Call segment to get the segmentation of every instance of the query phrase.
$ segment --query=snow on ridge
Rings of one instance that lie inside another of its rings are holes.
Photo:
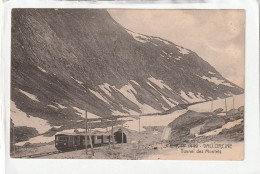
[[[79,107],[71,107],[74,109],[78,112],[77,114],[81,116],[83,118],[85,118],[85,113],[86,111],[83,110],[78,108]],[[87,112],[87,117],[89,119],[96,118],[100,118],[100,116],[98,116],[90,112]]]
[[[179,56],[174,59],[178,60],[181,60],[183,58]]]
[[[136,40],[142,43],[147,43],[148,41],[147,42],[148,37],[144,35],[136,33],[126,29],[127,32]]]
[[[162,52],[167,56],[168,55],[165,51],[161,49]]]
[[[168,99],[162,94],[149,82],[147,82],[147,84],[157,91],[161,96],[166,103],[171,107],[177,106],[173,103],[172,104],[172,100]]]
[[[115,90],[120,92],[123,96],[129,100],[134,103],[138,106],[139,106],[139,107],[143,105],[139,103],[134,94],[138,93],[134,90],[134,89],[130,83],[127,83],[129,84],[122,87],[123,88],[118,89],[114,86],[112,86]]]
[[[29,115],[17,108],[15,102],[11,101],[10,106],[10,116],[13,121],[13,122],[16,127],[19,126],[23,126],[35,128],[38,132],[40,134],[45,132],[52,128],[51,127],[47,120],[46,120],[36,117]]]
[[[57,104],[59,108],[63,109],[68,108],[56,102],[54,103]]]
[[[178,48],[179,52],[184,55],[187,54],[191,53],[189,51],[189,50],[186,49],[182,47],[178,46],[175,47]]]
[[[53,105],[46,105],[48,106],[55,109],[59,109],[55,106]]]
[[[208,72],[208,73],[214,75],[216,73],[209,71]]]
[[[150,43],[157,47],[158,47],[158,45],[150,41]]]
[[[133,80],[129,80],[138,86],[141,87],[136,81]]]
[[[126,92],[130,93],[134,93],[137,94],[137,92],[136,91],[130,83],[127,83],[129,84],[122,86],[124,87],[121,87],[119,91],[121,92],[121,93],[126,91]]]
[[[110,103],[99,93],[93,90],[89,89],[91,93],[92,93],[98,98],[108,104]]]
[[[107,83],[103,83],[105,84],[99,85],[99,87],[104,93],[105,91],[105,94],[109,95],[111,97],[112,96],[111,93],[110,85]]]
[[[119,112],[121,111],[114,110],[110,110],[112,111],[112,115],[117,116],[117,115],[124,116],[128,116],[130,114]]]
[[[71,76],[71,78],[81,85],[84,83],[80,81]]]
[[[189,92],[188,91],[188,96],[184,91],[180,90],[182,91],[179,93],[181,93],[181,97],[188,101],[189,102],[194,103],[192,102],[197,102],[204,101],[206,100],[202,98],[201,93],[198,93],[198,95],[193,94],[195,93]]]
[[[147,79],[162,89],[165,88],[169,90],[169,91],[173,91],[172,90],[168,85],[164,84],[162,80],[158,80],[153,77],[150,77]]]
[[[20,89],[18,90],[29,98],[35,101],[40,102],[35,95],[29,93]]]
[[[152,37],[152,39],[158,40],[166,44],[166,45],[170,45],[172,44],[168,41],[162,39],[158,37]]]
[[[219,108],[221,108],[225,110],[225,99],[221,99],[218,97],[217,99],[210,101],[201,103],[194,105],[188,107],[189,110],[192,110],[198,112],[211,112]],[[241,95],[233,95],[235,96],[231,97],[226,98],[227,108],[227,110],[233,109],[233,97],[234,97],[234,108],[239,108],[240,106],[244,106],[244,94],[239,94]],[[212,110],[211,108],[212,106]]]
[[[176,105],[172,103],[172,102],[162,95],[161,96],[167,104],[171,107],[175,107]]]
[[[217,85],[221,85],[219,84],[231,87],[236,87],[231,84],[227,82],[224,81],[226,80],[221,80],[215,77],[210,77],[202,76],[201,78],[205,80],[209,80],[208,81],[216,84]]]
[[[85,118],[85,111],[80,109],[76,107],[71,107],[74,109],[78,112],[77,114],[79,115],[83,118]],[[78,113],[79,113],[80,114],[78,114]]]
[[[38,66],[37,67],[38,69],[45,73],[48,72],[42,68]]]

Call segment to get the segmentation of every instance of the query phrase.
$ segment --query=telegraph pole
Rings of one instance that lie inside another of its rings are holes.
[[[123,124],[122,122],[121,128],[122,132],[121,130],[122,134],[122,142],[121,142],[123,145]]]
[[[211,112],[213,112],[213,99],[211,102]]]
[[[234,99],[234,95],[232,96],[233,100],[233,110],[234,108],[234,104],[235,100]]]
[[[88,128],[87,115],[87,109],[85,112],[85,142],[86,154],[87,156],[88,150]]]
[[[140,118],[141,116],[139,114],[139,137],[140,135]]]
[[[226,96],[225,98],[225,105],[226,117],[227,115],[227,107]]]
[[[15,156],[15,150],[16,152],[15,145],[15,127],[13,123],[13,152]],[[11,124],[12,124],[12,123],[11,122]]]

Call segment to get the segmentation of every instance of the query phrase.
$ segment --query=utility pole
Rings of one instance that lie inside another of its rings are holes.
[[[213,100],[211,100],[211,112],[213,112]]]
[[[15,150],[16,152],[15,145],[15,127],[13,123],[13,153],[15,156]],[[11,124],[12,124],[12,123],[11,122]]]
[[[225,98],[225,105],[226,117],[227,115],[227,107],[226,96]]]
[[[113,126],[113,122],[112,124],[111,134],[112,144],[113,149],[114,147],[114,142],[113,133],[114,131]],[[116,120],[115,118],[115,122],[116,124]]]
[[[93,141],[92,143],[91,135],[88,135],[89,137],[91,148],[92,152],[92,156],[94,156]]]
[[[122,134],[122,142],[121,142],[123,145],[123,124],[122,122],[121,128],[122,132],[121,130]]]
[[[232,96],[233,100],[233,110],[234,108],[234,104],[235,100],[234,99],[234,95]]]
[[[87,116],[87,110],[85,110],[85,142],[86,154],[87,156],[88,150],[88,129]]]
[[[141,122],[140,119],[141,121],[140,117],[141,117],[139,114],[139,137],[140,135],[140,125],[141,127],[140,122]]]

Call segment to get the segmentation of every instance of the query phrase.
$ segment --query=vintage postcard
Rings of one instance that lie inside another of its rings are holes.
[[[140,160],[215,160],[240,161],[244,159],[244,109],[245,49],[245,10],[240,9],[222,10],[195,10],[187,9],[183,10],[165,9],[156,10],[148,9],[108,9],[20,8],[14,8],[11,12],[11,81],[10,114],[10,158],[78,159],[117,159]]]

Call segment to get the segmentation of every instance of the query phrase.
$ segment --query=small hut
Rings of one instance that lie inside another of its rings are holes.
[[[137,142],[139,141],[139,137],[138,132],[131,130],[128,129],[124,127],[115,127],[113,132],[115,143],[132,143]]]

